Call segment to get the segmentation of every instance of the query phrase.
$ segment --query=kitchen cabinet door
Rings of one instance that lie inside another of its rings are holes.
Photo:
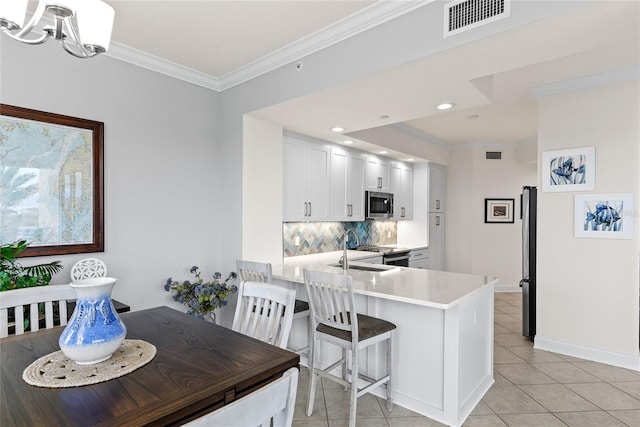
[[[364,220],[364,157],[360,154],[354,153],[339,147],[331,147],[330,201],[330,219],[338,221],[360,221]]]
[[[283,176],[284,180],[283,209],[283,221],[290,221],[329,220],[329,182],[330,162],[328,145],[318,144],[301,141],[294,138],[285,137],[284,144],[284,169]]]
[[[350,188],[350,197],[349,201],[350,209],[350,213],[349,220],[354,221],[364,221],[365,217],[364,195],[365,191],[364,187],[365,175],[365,157],[361,154],[352,153],[349,158],[348,181]]]
[[[429,269],[444,271],[445,267],[445,214],[437,213],[429,213],[429,244],[428,249]]]
[[[286,138],[283,145],[284,158],[283,167],[283,219],[286,221],[301,221],[307,219],[308,204],[307,199],[306,169],[307,153],[306,143]]]
[[[446,168],[436,164],[430,163],[428,167],[429,173],[429,204],[428,206],[429,212],[445,212],[445,201],[446,179]]]
[[[391,166],[390,180],[391,184],[391,191],[394,195],[394,214],[393,219],[400,221],[403,220],[411,220],[413,217],[413,212],[412,208],[413,204],[413,171],[411,167],[401,163],[393,163]]]
[[[388,192],[390,189],[390,164],[388,160],[379,158],[374,156],[367,156],[366,167],[366,190],[371,191]]]

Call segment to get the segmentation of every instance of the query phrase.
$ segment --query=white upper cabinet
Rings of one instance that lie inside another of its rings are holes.
[[[446,176],[446,167],[431,163],[428,166],[429,176],[428,180],[429,184],[429,196],[428,194],[429,201],[428,208],[429,212],[445,212],[445,198]]]
[[[393,162],[390,167],[390,190],[394,195],[394,214],[393,219],[398,220],[411,220],[413,217],[413,169],[405,164]]]
[[[429,232],[428,261],[429,269],[444,271],[445,267],[445,215],[440,213],[429,213]]]
[[[284,221],[329,220],[330,149],[328,144],[317,144],[303,141],[287,136],[284,140],[284,172],[283,217]]]
[[[331,147],[330,199],[330,208],[329,215],[331,220],[342,221],[360,221],[364,220],[364,156],[359,153],[351,152],[340,147]]]
[[[365,172],[366,178],[366,190],[371,191],[389,192],[390,188],[390,164],[388,160],[376,157],[371,155],[367,155],[366,160],[366,168]]]

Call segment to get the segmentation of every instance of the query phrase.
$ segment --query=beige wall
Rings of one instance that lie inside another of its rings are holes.
[[[508,145],[479,144],[452,150],[447,177],[446,269],[450,271],[495,276],[499,279],[498,287],[516,287],[521,277],[521,227],[519,198],[523,185],[536,185],[536,165],[519,163],[517,159],[518,146]],[[496,224],[484,224],[484,210],[485,198],[514,198],[514,223]],[[486,151],[502,151],[502,160],[486,160],[485,155]]]
[[[639,146],[639,89],[637,69],[626,73],[612,73],[566,83],[579,89],[564,90],[561,84],[535,92],[539,94],[539,153],[550,150],[589,146],[596,146],[596,190],[590,193],[632,192],[635,198],[633,210],[634,236],[631,240],[574,238],[574,202],[575,192],[539,193],[538,228],[537,346],[565,353],[638,369],[638,313],[639,231],[637,215],[640,176],[638,167],[640,155]]]
[[[242,202],[243,206],[242,215],[242,258],[250,260],[280,264],[282,260],[282,211],[283,201],[282,197],[283,163],[283,130],[281,126],[272,124],[245,114],[243,126],[243,155]],[[274,228],[273,224],[281,224]]]

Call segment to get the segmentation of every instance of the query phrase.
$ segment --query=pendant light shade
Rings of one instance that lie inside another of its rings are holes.
[[[16,29],[23,27],[25,20],[28,0],[13,0],[11,1],[4,1],[0,10],[0,24],[1,28]]]
[[[78,31],[80,36],[80,40],[83,46],[94,48],[103,52],[107,51],[109,47],[115,10],[109,5],[99,0],[85,0],[77,4],[77,15]]]

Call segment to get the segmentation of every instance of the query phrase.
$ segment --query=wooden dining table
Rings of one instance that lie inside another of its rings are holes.
[[[154,345],[157,351],[152,361],[129,374],[94,385],[66,388],[42,388],[29,385],[22,379],[23,370],[40,357],[59,350],[58,339],[64,327],[59,327],[0,339],[0,426],[112,426],[179,425],[223,406],[269,383],[291,367],[299,367],[299,355],[262,342],[217,325],[190,316],[166,306],[119,315],[127,327],[127,339],[143,340]]]

